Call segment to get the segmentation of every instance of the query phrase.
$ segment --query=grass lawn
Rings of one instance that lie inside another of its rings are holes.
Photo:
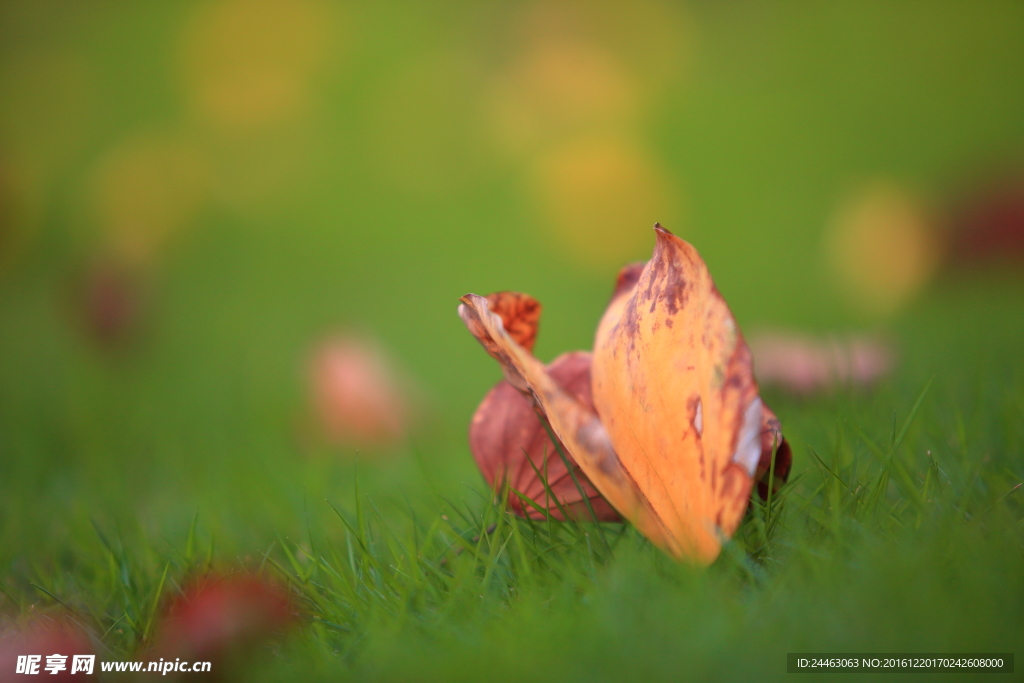
[[[381,460],[302,443],[295,406],[259,384],[227,387],[214,368],[195,375],[180,370],[190,352],[172,339],[142,358],[111,360],[80,341],[37,342],[56,322],[46,316],[44,284],[6,295],[0,395],[0,607],[5,628],[40,618],[72,618],[97,639],[101,659],[130,659],[144,645],[163,604],[202,572],[250,570],[288,583],[304,616],[286,638],[251,654],[234,674],[241,680],[656,680],[785,678],[786,652],[1023,652],[1024,629],[1024,305],[1020,274],[950,275],[893,327],[902,358],[897,371],[872,391],[843,391],[809,400],[764,393],[783,423],[795,455],[792,482],[767,505],[754,504],[739,532],[710,569],[698,570],[674,563],[628,527],[523,521],[495,507],[473,468],[461,434],[443,427],[421,433],[404,453]],[[472,361],[489,362],[477,348]]]

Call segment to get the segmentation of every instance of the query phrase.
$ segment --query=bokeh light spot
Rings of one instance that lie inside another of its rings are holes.
[[[640,0],[625,13],[614,3],[586,2],[537,2],[524,5],[509,22],[507,56],[485,92],[485,109],[497,146],[514,159],[521,159],[577,136],[614,133],[632,133],[649,120],[660,102],[689,70],[694,44],[689,16],[678,5],[654,0]]]
[[[640,105],[636,89],[627,72],[612,54],[596,45],[574,40],[548,39],[527,49],[513,64],[507,74],[495,80],[488,102],[494,134],[499,145],[513,156],[531,152],[571,135],[630,126],[637,117]]]
[[[96,168],[93,178],[94,198],[101,230],[108,247],[120,258],[130,264],[143,265],[151,261],[172,235],[189,224],[205,199],[209,182],[208,164],[201,149],[185,137],[171,133],[152,133],[127,139],[111,150]]]
[[[680,227],[666,174],[657,161],[640,146],[624,138],[600,138],[581,141],[555,149],[540,158],[533,172],[533,189],[543,215],[543,224],[555,243],[580,263],[596,268],[615,267],[643,256],[651,241],[650,227],[656,220],[671,225],[674,231]]]
[[[931,217],[921,202],[905,188],[891,181],[875,180],[864,186],[841,203],[825,235],[826,260],[833,276],[851,304],[863,314],[882,316],[893,314],[905,306],[930,280],[939,261],[940,241]]]
[[[229,129],[245,132],[290,120],[309,109],[311,95],[311,80],[328,56],[334,15],[324,4],[311,0],[226,0],[221,2],[200,5],[186,29],[181,52],[183,74],[192,106],[208,122]]]

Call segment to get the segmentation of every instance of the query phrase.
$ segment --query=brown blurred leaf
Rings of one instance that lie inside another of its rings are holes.
[[[1024,258],[1024,168],[1008,173],[1004,172],[975,192],[957,212],[953,220],[954,226],[953,247],[950,251],[950,259],[953,265],[975,264],[984,261],[1000,261],[1020,263]]]
[[[223,667],[229,661],[236,662],[259,645],[283,632],[297,621],[297,615],[288,593],[282,586],[257,576],[228,576],[210,575],[188,586],[168,606],[157,628],[157,636],[152,654],[167,659],[181,658],[189,661],[213,661],[212,673],[216,678],[225,677]]]
[[[86,335],[101,348],[110,351],[124,350],[140,337],[147,317],[149,300],[144,274],[138,270],[113,259],[101,259],[88,264],[82,275],[74,282],[70,300],[74,315],[81,324]]]

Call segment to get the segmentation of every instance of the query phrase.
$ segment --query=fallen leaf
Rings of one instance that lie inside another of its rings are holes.
[[[760,436],[761,442],[761,453],[754,476],[759,494],[762,499],[767,500],[771,475],[772,460],[773,452],[775,456],[773,494],[787,481],[792,465],[792,451],[787,441],[782,437],[781,424],[775,414],[767,406],[763,406],[763,422]]]
[[[576,463],[565,444],[553,442],[532,403],[506,381],[501,381],[487,394],[475,413],[470,426],[469,439],[471,451],[484,477],[497,493],[506,482],[509,487],[508,505],[517,515],[544,518],[545,514],[520,498],[516,492],[527,497],[557,519],[564,519],[565,515],[584,520],[593,519],[591,508],[599,521],[621,521],[621,517],[601,495]],[[561,355],[547,366],[547,372],[558,385],[582,405],[593,411],[590,379],[591,357],[588,352],[576,351]],[[510,292],[501,292],[487,297],[492,312],[539,311],[539,304],[526,295]],[[521,347],[531,349],[535,338],[538,315],[531,315],[529,324],[523,317],[510,318],[502,317],[506,330],[518,331],[519,337],[528,342]],[[573,469],[571,474],[557,449],[565,454]],[[580,488],[591,502],[589,508]],[[510,302],[517,302],[516,307],[506,306]],[[517,339],[516,332],[509,332],[513,339]]]
[[[91,263],[80,277],[76,278],[69,302],[86,335],[101,348],[108,351],[122,351],[139,340],[144,330],[150,301],[145,274],[140,270],[113,259],[103,259]]]
[[[863,387],[872,385],[891,371],[895,363],[895,353],[889,344],[879,338],[853,335],[817,338],[788,332],[765,332],[751,336],[750,345],[755,355],[757,376],[763,384],[777,386],[793,394],[809,395],[828,391],[838,386]]]
[[[154,643],[153,654],[167,659],[180,658],[193,661],[212,661],[215,675],[228,660],[232,661],[296,623],[297,615],[286,590],[282,586],[257,576],[232,576],[210,575],[188,586],[168,606],[157,627],[157,638]]]
[[[547,368],[505,330],[502,317],[490,309],[486,298],[471,294],[462,297],[459,313],[471,333],[500,364],[510,386],[529,399],[588,478],[611,505],[656,545],[676,557],[708,564],[718,555],[723,539],[730,537],[742,519],[759,464],[764,460],[765,432],[773,443],[781,436],[776,422],[769,424],[759,396],[750,354],[732,316],[694,247],[656,224],[657,245],[650,263],[629,265],[621,271],[612,300],[598,328],[592,367],[592,403],[565,389]],[[776,476],[784,479],[789,469],[777,455]],[[777,453],[790,453],[781,439]]]
[[[332,441],[370,448],[392,447],[404,440],[412,421],[412,404],[408,383],[384,348],[370,338],[347,333],[323,342],[313,355],[309,373],[312,399],[324,430]]]
[[[948,254],[953,266],[976,266],[984,262],[1002,262],[1019,265],[1024,259],[1024,169],[1018,168],[1010,172],[1003,171],[976,190],[953,216],[953,247]]]

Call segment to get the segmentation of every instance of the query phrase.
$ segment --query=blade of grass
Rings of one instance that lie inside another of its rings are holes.
[[[582,486],[575,472],[575,468],[570,462],[568,455],[564,452],[547,419],[542,417],[541,422],[551,442],[558,453],[574,484],[581,497],[585,503],[588,510],[593,521],[597,526],[603,545],[606,550],[610,550],[609,546],[602,527],[590,500],[590,496],[586,492]]]
[[[142,642],[147,643],[151,632],[152,626],[159,604],[160,599],[162,595],[164,583],[165,583],[171,562],[169,560],[165,565],[160,579],[154,594],[147,619],[143,631],[142,638]]]

